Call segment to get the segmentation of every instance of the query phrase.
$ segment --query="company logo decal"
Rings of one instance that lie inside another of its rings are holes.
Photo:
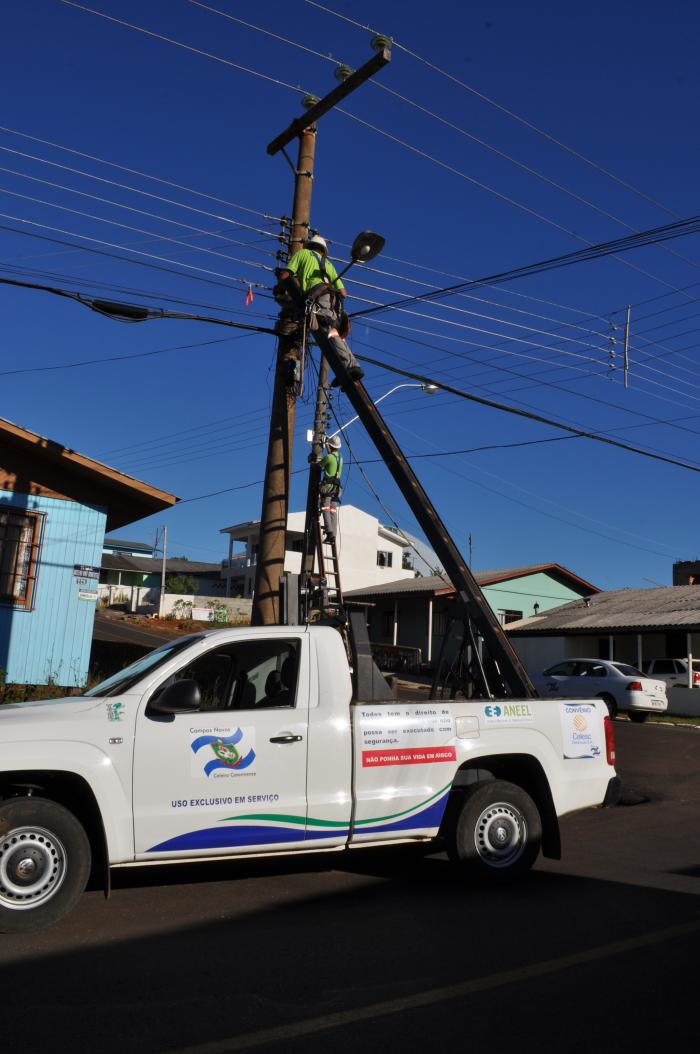
[[[123,714],[123,710],[124,704],[120,702],[115,702],[113,703],[107,703],[106,708],[107,716],[109,721],[116,722],[121,721]]]
[[[216,770],[220,769],[232,771],[241,771],[250,767],[255,760],[256,756],[255,751],[251,748],[243,755],[237,747],[243,737],[243,732],[239,727],[231,736],[201,735],[191,743],[191,748],[195,756],[201,750],[205,750],[204,756],[209,756],[209,750],[213,753],[214,757],[207,761],[203,770],[207,777]]]
[[[568,760],[593,760],[601,756],[601,723],[597,718],[595,706],[591,704],[564,704],[561,709],[562,734],[563,738],[563,757]]]
[[[517,703],[510,703],[503,702],[485,705],[483,711],[486,723],[519,723],[532,721],[534,717],[532,710],[528,703],[521,702]]]

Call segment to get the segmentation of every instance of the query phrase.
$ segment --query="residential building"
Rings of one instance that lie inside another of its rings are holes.
[[[5,420],[0,418],[0,667],[5,682],[78,686],[86,681],[105,529],[116,529],[172,506],[178,498]]]
[[[688,660],[686,668],[693,669],[692,656],[700,657],[700,591],[693,584],[689,585],[601,592],[510,624],[506,630],[526,669],[533,674],[566,659],[587,657],[619,660],[640,668],[646,659],[684,658]],[[677,713],[700,714],[700,689],[679,685],[669,691],[669,711]]]
[[[454,588],[446,577],[430,576],[365,586],[345,593],[346,601],[365,603],[370,637],[373,644],[403,646],[419,650],[421,662],[430,666],[437,657],[453,610]],[[595,586],[556,563],[523,567],[475,572],[475,577],[492,609],[504,626],[519,620],[527,613],[544,612],[566,601],[591,596],[599,592]]]
[[[154,557],[156,552],[155,544],[118,538],[111,536],[106,536],[103,545],[103,553],[111,555],[120,555],[138,557]]]
[[[157,605],[157,595],[160,590],[162,574],[162,561],[160,557],[132,556],[118,553],[102,552],[100,582],[103,585],[144,588],[149,591],[155,590],[154,596],[147,599]],[[221,578],[221,567],[219,563],[200,562],[177,558],[166,558],[166,581],[168,576],[186,576],[195,580],[197,584],[197,593],[204,596],[215,596],[224,595],[224,585]],[[143,599],[142,594],[139,598],[139,606]]]
[[[341,505],[338,510],[337,543],[343,592],[392,581],[412,579],[415,575],[410,557],[411,551],[409,541],[394,528],[385,527],[373,516],[351,505]],[[228,558],[222,562],[221,575],[225,583],[226,596],[251,597],[253,593],[259,541],[260,521],[254,520],[224,528],[220,532],[229,536]],[[284,570],[293,573],[300,573],[305,519],[305,512],[293,512],[288,515],[286,549]]]

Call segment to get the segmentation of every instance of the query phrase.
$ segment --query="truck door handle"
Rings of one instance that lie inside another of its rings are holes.
[[[303,736],[290,733],[284,733],[270,738],[270,743],[283,744],[288,744],[302,741]]]

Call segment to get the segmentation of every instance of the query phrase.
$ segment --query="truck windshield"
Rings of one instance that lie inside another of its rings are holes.
[[[182,637],[169,642],[150,652],[115,674],[103,681],[93,688],[84,693],[86,697],[105,697],[122,693],[126,691],[142,677],[162,665],[179,652],[198,640],[202,639],[203,633]]]

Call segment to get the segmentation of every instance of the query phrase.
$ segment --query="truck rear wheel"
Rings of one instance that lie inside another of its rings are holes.
[[[57,803],[36,797],[23,797],[8,800],[0,804],[0,932],[23,932],[51,925],[72,909],[84,890],[90,873],[91,859],[90,845],[84,829],[72,813]]]
[[[539,853],[542,835],[540,814],[532,798],[521,788],[509,782],[497,780],[477,785],[467,796],[449,837],[448,850],[450,857],[468,879],[477,881],[490,880],[499,881],[525,873],[531,868]]]

